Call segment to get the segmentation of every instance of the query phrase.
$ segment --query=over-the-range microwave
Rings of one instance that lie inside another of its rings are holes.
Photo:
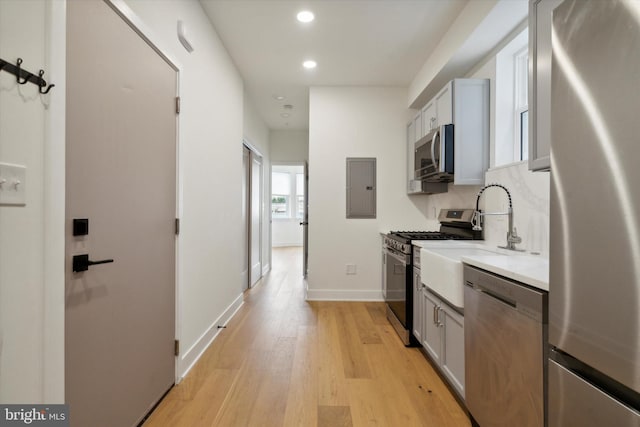
[[[415,179],[423,182],[432,183],[440,182],[438,183],[452,182],[454,178],[454,124],[446,124],[436,128],[415,143]]]

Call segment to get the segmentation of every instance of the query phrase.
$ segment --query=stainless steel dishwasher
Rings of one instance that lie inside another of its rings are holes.
[[[545,425],[545,410],[547,327],[547,293],[473,267],[465,265],[464,270],[466,403],[473,420],[472,424],[484,427],[541,427]]]

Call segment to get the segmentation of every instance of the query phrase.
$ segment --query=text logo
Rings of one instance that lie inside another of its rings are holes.
[[[68,405],[17,405],[0,405],[0,427],[30,426],[45,427],[69,427],[69,410]]]

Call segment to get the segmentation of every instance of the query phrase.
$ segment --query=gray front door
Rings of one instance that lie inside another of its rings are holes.
[[[71,426],[135,426],[173,384],[175,375],[175,237],[174,224],[176,209],[176,71],[103,1],[73,0],[68,2],[67,41],[66,279],[65,373],[66,400],[70,405]],[[73,256],[83,254],[93,261],[113,259],[112,263],[93,265],[83,272],[72,272]],[[73,219],[88,219],[88,235],[73,236]]]

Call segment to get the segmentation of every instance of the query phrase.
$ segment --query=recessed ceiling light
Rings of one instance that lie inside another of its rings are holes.
[[[308,11],[302,11],[297,14],[297,20],[301,22],[306,23],[313,21],[315,19],[315,15],[312,12]]]
[[[307,60],[303,62],[303,67],[307,68],[308,69],[312,69],[316,67],[317,65],[317,63],[315,61],[311,60]]]
[[[286,99],[286,97],[282,95],[279,95],[275,94],[274,93],[273,98],[279,101],[283,101],[282,100]]]
[[[288,113],[281,113],[281,117],[286,118],[290,117],[290,114]]]

